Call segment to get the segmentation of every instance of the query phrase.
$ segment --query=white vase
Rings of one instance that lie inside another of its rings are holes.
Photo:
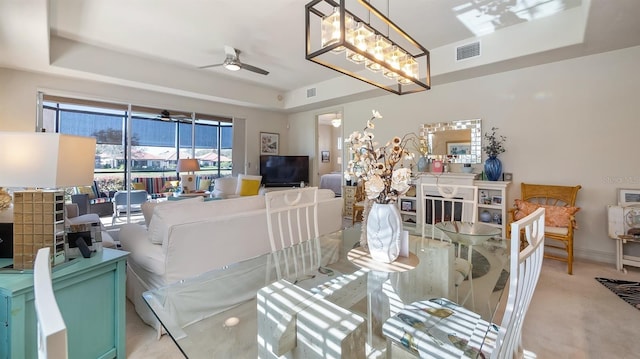
[[[398,257],[400,249],[400,236],[402,229],[402,223],[401,216],[397,207],[395,204],[385,204],[373,203],[368,215],[366,227],[368,248],[371,256],[374,260],[386,263],[391,263]]]

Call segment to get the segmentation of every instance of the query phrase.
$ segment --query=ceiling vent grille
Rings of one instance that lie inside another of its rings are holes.
[[[480,56],[480,41],[460,46],[456,48],[456,61],[460,61],[475,57]]]
[[[311,88],[307,89],[307,98],[315,97],[316,95],[316,88]]]

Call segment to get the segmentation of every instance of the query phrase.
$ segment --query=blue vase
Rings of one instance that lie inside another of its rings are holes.
[[[502,168],[501,161],[497,157],[493,156],[486,159],[484,167],[486,176],[489,181],[496,181],[500,179],[502,172]]]
[[[421,156],[417,163],[417,168],[419,172],[425,172],[428,167],[428,161],[426,157],[422,156]]]

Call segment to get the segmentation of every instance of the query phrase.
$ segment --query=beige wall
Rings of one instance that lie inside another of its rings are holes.
[[[126,103],[175,110],[194,111],[208,114],[225,116],[246,119],[246,172],[250,174],[257,174],[259,170],[259,132],[265,132],[280,133],[280,154],[288,154],[288,143],[286,133],[286,116],[280,113],[255,109],[172,95],[91,81],[78,80],[62,77],[52,76],[0,68],[0,130],[17,131],[34,131],[36,122],[36,95],[39,90],[46,93],[121,103]]]
[[[344,134],[363,129],[374,108],[385,117],[376,123],[376,141],[385,142],[392,136],[418,130],[420,123],[447,122],[452,120],[482,118],[483,133],[493,126],[498,127],[498,133],[507,136],[506,148],[507,152],[499,156],[506,172],[512,172],[514,181],[509,189],[508,204],[520,195],[520,182],[568,185],[582,184],[583,188],[578,194],[578,204],[582,209],[577,215],[579,226],[575,240],[575,254],[579,257],[614,263],[615,242],[607,237],[606,205],[616,203],[616,188],[640,188],[640,166],[629,156],[640,132],[640,72],[636,69],[640,58],[640,46],[618,51],[544,65],[463,81],[441,85],[435,83],[430,91],[406,96],[384,95],[380,97],[342,105]],[[327,111],[320,110],[291,114],[289,133],[299,139],[290,142],[290,152],[313,153],[313,135],[304,131],[313,123],[315,114]],[[476,165],[476,172],[481,171],[481,166]]]
[[[421,123],[447,122],[452,120],[482,118],[484,133],[494,125],[507,139],[507,152],[500,156],[505,171],[513,173],[514,181],[509,189],[508,204],[520,195],[520,182],[573,185],[580,183],[583,187],[578,196],[578,204],[582,209],[577,216],[580,227],[576,233],[575,252],[577,257],[614,262],[614,242],[607,237],[606,205],[616,203],[616,188],[640,188],[640,167],[627,157],[640,131],[639,112],[640,74],[636,65],[640,57],[640,46],[628,49],[544,65],[458,82],[440,85],[435,80],[431,91],[406,96],[384,95],[377,98],[287,115],[254,109],[88,81],[82,81],[0,68],[0,130],[16,130],[33,131],[35,127],[36,92],[40,90],[84,97],[180,110],[189,110],[247,119],[247,173],[258,173],[258,140],[260,131],[281,133],[280,154],[310,155],[312,169],[317,168],[315,120],[318,114],[339,111],[343,113],[343,132],[347,134],[363,128],[373,109],[380,111],[384,118],[377,121],[375,132],[377,141],[385,142],[393,136],[416,131]],[[476,172],[481,171],[481,165],[476,165]]]

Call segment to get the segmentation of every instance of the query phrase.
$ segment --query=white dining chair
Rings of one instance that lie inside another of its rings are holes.
[[[268,233],[271,247],[275,262],[277,279],[286,279],[299,278],[304,273],[308,273],[312,270],[320,267],[320,253],[319,242],[312,240],[319,236],[318,221],[318,208],[317,187],[307,187],[280,191],[273,191],[265,194]]]
[[[37,324],[37,333],[38,359],[66,359],[68,356],[67,329],[56,301],[52,284],[50,252],[52,248],[46,247],[38,250],[34,264],[34,270],[33,274],[34,282],[34,301]]]
[[[509,292],[505,312],[494,345],[486,342],[482,352],[491,352],[491,358],[497,359],[510,358],[520,358],[525,357],[525,352],[522,346],[521,336],[523,323],[540,275],[544,254],[545,210],[541,207],[521,220],[511,223],[511,246]],[[524,249],[520,250],[520,243],[523,236],[528,244]]]
[[[421,183],[419,192],[422,203],[420,205],[424,206],[421,217],[422,237],[437,238],[451,242],[449,238],[442,233],[438,233],[434,225],[439,222],[454,221],[475,222],[477,217],[478,187],[471,185],[437,184]],[[462,257],[462,251],[463,245],[458,243],[455,259],[455,280],[456,300],[459,304],[464,304],[469,296],[474,304],[472,273],[472,246],[467,246],[466,258]],[[459,300],[459,288],[463,281],[469,278],[469,291],[462,303]]]

